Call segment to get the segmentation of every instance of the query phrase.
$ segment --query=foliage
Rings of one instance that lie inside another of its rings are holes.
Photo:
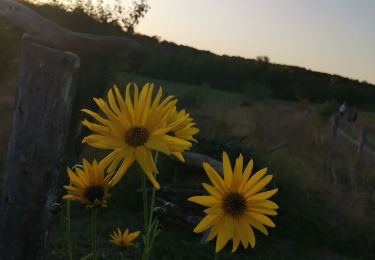
[[[58,9],[83,15],[83,14],[87,15],[92,18],[101,23],[106,23],[121,27],[125,31],[130,33],[134,33],[134,28],[139,22],[141,18],[143,18],[150,8],[151,7],[147,4],[147,0],[143,0],[133,1],[131,8],[126,8],[126,4],[124,0],[114,0],[109,3],[102,0],[95,1],[89,0],[53,0],[48,4]],[[38,4],[38,0],[27,0],[33,3]]]
[[[307,99],[314,102],[323,102],[327,100],[335,100],[339,102],[345,100],[351,105],[362,106],[371,104],[375,97],[375,87],[372,85],[334,75],[310,71],[303,68],[274,64],[238,57],[221,56],[205,51],[200,51],[189,47],[177,45],[173,43],[164,41],[160,43],[154,39],[140,36],[144,47],[137,55],[129,57],[129,62],[131,71],[139,74],[197,85],[205,82],[215,88],[224,89],[234,91],[239,91],[249,82],[255,82],[268,88],[274,98],[286,100],[296,100]]]
[[[317,106],[316,110],[316,114],[318,115],[320,119],[325,120],[329,119],[334,113],[338,111],[339,107],[339,104],[335,101],[327,101]]]
[[[311,102],[324,102],[328,100],[334,100],[340,103],[345,99],[350,106],[356,106],[360,108],[373,109],[373,100],[375,100],[375,87],[368,83],[350,79],[335,75],[317,72],[298,67],[274,64],[269,62],[269,58],[265,56],[260,56],[256,59],[247,59],[240,57],[232,57],[225,55],[219,56],[207,51],[202,51],[192,48],[161,40],[157,37],[151,37],[134,34],[133,37],[141,43],[142,48],[125,55],[117,55],[123,60],[115,65],[126,68],[129,72],[151,77],[195,85],[207,84],[217,89],[241,92],[246,85],[254,82],[258,85],[268,89],[272,98],[287,100],[301,100],[305,99]],[[123,31],[123,25],[112,21],[92,17],[80,7],[69,13],[56,6],[30,6],[48,18],[69,29],[79,32],[87,32],[108,35],[129,36],[129,33]],[[148,9],[145,2],[141,1],[132,10],[132,15],[128,17],[130,24],[137,22]],[[104,16],[109,13],[104,10],[100,10]]]
[[[265,85],[264,84],[260,84],[256,82],[249,82],[244,85],[242,90],[244,94],[246,97],[247,101],[251,103],[251,101],[258,100],[262,101],[263,100],[270,98],[272,94],[271,90]]]

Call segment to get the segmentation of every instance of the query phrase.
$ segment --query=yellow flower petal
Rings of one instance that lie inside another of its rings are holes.
[[[277,209],[280,207],[277,204],[269,200],[258,200],[254,201],[251,201],[251,204],[258,207],[263,207],[273,209]],[[277,190],[276,188],[275,190]],[[274,191],[273,189],[272,191]]]
[[[264,168],[262,169],[253,175],[245,185],[242,192],[245,193],[255,185],[267,172],[267,168]]]
[[[204,183],[202,183],[203,186],[207,192],[218,200],[221,200],[223,196],[222,192],[221,192],[215,187],[211,185]]]
[[[271,227],[275,227],[276,226],[272,221],[271,219],[266,216],[265,215],[254,212],[250,212],[247,214],[264,225]]]
[[[253,168],[253,160],[251,159],[248,163],[244,170],[242,179],[239,189],[239,191],[242,191],[250,176]]]
[[[160,189],[160,185],[156,180],[152,172],[145,172],[146,175],[152,184],[156,189]]]
[[[172,152],[172,155],[176,157],[176,158],[182,162],[185,162],[185,160],[181,152]]]
[[[250,225],[252,226],[259,231],[266,235],[268,235],[268,231],[267,230],[264,226],[263,224],[251,217],[249,217],[248,220]]]
[[[204,206],[210,207],[220,202],[218,200],[211,196],[193,196],[195,197],[191,197],[187,200]]]
[[[278,190],[277,188],[272,190],[264,192],[263,192],[253,195],[247,196],[249,197],[248,202],[255,202],[259,200],[265,200],[269,198],[275,194]]]
[[[227,191],[227,188],[223,180],[217,172],[207,163],[203,163],[203,167],[207,175],[212,183],[219,191],[223,193]]]
[[[120,167],[114,175],[110,182],[109,183],[110,186],[112,187],[118,183],[124,175],[133,162],[134,162],[135,158],[133,157],[128,157],[127,159],[126,157]]]
[[[107,125],[108,124],[108,120],[107,120],[103,118],[98,114],[90,110],[86,109],[82,109],[81,112],[83,112],[89,115],[95,119],[97,121],[103,125]]]
[[[217,238],[215,251],[216,253],[223,249],[227,243],[229,239],[228,235],[227,234],[224,226],[221,226],[221,227],[218,233]]]
[[[268,175],[263,178],[251,188],[245,193],[245,196],[248,197],[260,191],[261,190],[272,180],[273,176],[272,175]]]
[[[154,137],[151,137],[145,144],[146,147],[150,149],[156,150],[168,155],[172,154],[171,153],[167,145],[162,139]]]
[[[225,228],[226,234],[227,234],[229,239],[233,238],[234,230],[235,229],[234,224],[234,218],[231,216],[227,216],[224,218]]]
[[[153,168],[149,159],[148,153],[150,152],[146,147],[142,146],[139,146],[136,148],[135,155],[137,161],[140,165],[144,172],[153,172]]]
[[[195,228],[194,231],[195,233],[199,233],[204,231],[205,230],[209,228],[215,223],[218,218],[216,215],[208,215],[204,217]]]
[[[242,228],[242,229],[245,233],[248,240],[252,248],[254,248],[255,244],[255,236],[253,231],[249,224],[246,222],[244,218],[239,218],[239,223],[241,224]]]
[[[223,166],[224,180],[227,187],[230,187],[230,185],[232,181],[232,171],[230,161],[228,156],[226,152],[223,152]]]
[[[235,232],[234,230],[233,241],[232,253],[236,251],[239,245],[240,241],[239,235],[238,237],[236,230]]]

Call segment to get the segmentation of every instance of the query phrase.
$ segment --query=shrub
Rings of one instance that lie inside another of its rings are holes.
[[[326,101],[318,106],[316,109],[316,115],[321,119],[325,121],[333,114],[339,109],[339,104],[335,101]]]

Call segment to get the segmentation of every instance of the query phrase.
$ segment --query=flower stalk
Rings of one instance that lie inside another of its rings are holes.
[[[121,248],[120,254],[120,258],[121,260],[125,260],[125,255],[124,251],[126,250],[122,249]]]
[[[156,196],[156,189],[153,185],[152,190],[151,199],[150,203],[150,207],[148,207],[148,202],[146,184],[146,179],[143,173],[142,176],[142,189],[143,193],[144,215],[144,233],[143,238],[144,244],[144,248],[142,256],[142,260],[148,260],[150,256],[151,250],[153,246],[154,241],[156,237],[160,232],[159,227],[159,222],[157,218],[154,218],[153,211],[154,211]],[[156,152],[154,158],[155,165],[157,165],[158,156],[158,152]],[[154,178],[156,179],[155,173],[153,173]]]
[[[92,247],[92,259],[95,260],[97,259],[97,255],[96,240],[96,225],[97,213],[97,209],[95,206],[92,210],[92,222],[91,229]]]

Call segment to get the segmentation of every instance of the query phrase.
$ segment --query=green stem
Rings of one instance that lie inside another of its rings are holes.
[[[96,242],[96,223],[97,213],[97,209],[95,206],[92,210],[92,228],[91,226],[92,231],[91,236],[92,234],[92,252],[93,258],[91,259],[95,260],[97,259]]]
[[[67,226],[66,234],[67,250],[67,256],[68,260],[73,260],[72,251],[71,234],[71,204],[70,200],[67,200],[66,208],[66,212],[67,218],[66,216]]]
[[[119,259],[124,260],[125,258],[125,256],[124,251],[125,251],[122,247],[120,254],[121,258]]]
[[[219,259],[218,254],[218,252],[217,254],[215,250],[214,252],[214,260],[218,260]]]
[[[152,193],[151,202],[150,211],[150,215],[148,223],[150,223],[151,224],[153,220],[153,213],[155,205],[156,189],[153,185],[152,188]],[[158,152],[156,152],[154,157],[154,161],[155,165],[157,165],[158,157]],[[153,174],[156,180],[156,176],[153,172]]]
[[[148,228],[148,202],[147,198],[146,181],[146,177],[144,173],[140,173],[142,182],[142,186],[143,202],[144,220],[144,225],[145,233],[147,232]]]
[[[155,205],[156,195],[156,189],[153,185],[152,190],[152,192],[150,204],[150,208],[148,208],[147,197],[146,186],[146,182],[144,174],[142,174],[143,178],[143,182],[142,186],[143,192],[144,214],[145,221],[144,248],[143,254],[142,256],[142,260],[147,260],[149,259],[152,246],[152,243],[154,239],[157,234],[158,228],[154,226],[159,224],[158,223],[154,223],[154,218],[153,213]],[[155,165],[157,164],[158,156],[158,152],[155,153],[154,161]],[[156,178],[155,174],[154,177]]]

